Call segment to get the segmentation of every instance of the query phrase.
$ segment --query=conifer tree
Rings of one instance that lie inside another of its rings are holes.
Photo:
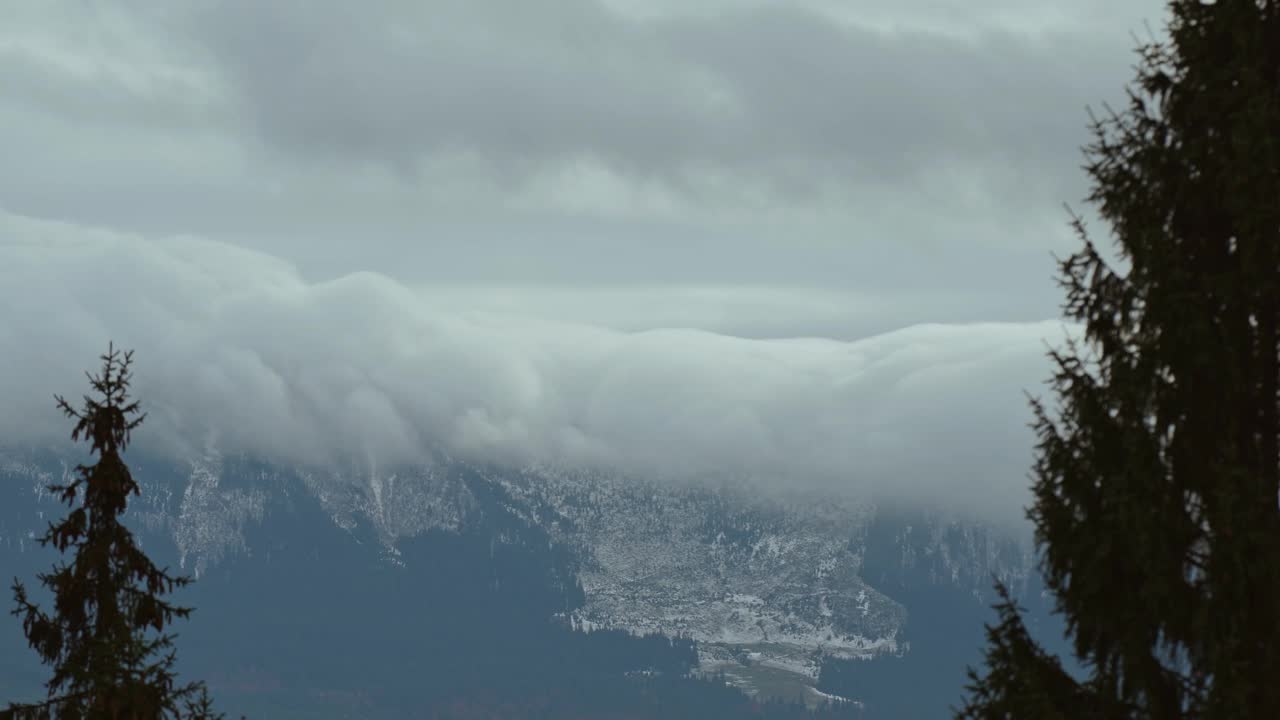
[[[45,702],[10,706],[0,713],[2,719],[110,720],[215,719],[204,684],[177,682],[173,636],[164,632],[173,620],[188,617],[190,609],[172,604],[163,597],[190,582],[152,564],[121,520],[130,497],[140,492],[121,456],[144,417],[137,403],[129,398],[131,352],[120,353],[110,345],[99,375],[87,375],[96,397],[85,396],[81,410],[55,395],[58,407],[75,423],[71,438],[88,442],[97,463],[78,466],[70,483],[50,486],[51,492],[72,509],[63,520],[50,524],[40,542],[72,557],[38,578],[53,595],[53,611],[48,613],[32,602],[24,585],[15,579],[13,587],[16,603],[13,614],[20,617],[29,644],[52,669]]]
[[[1277,325],[1280,320],[1280,0],[1173,0],[1166,39],[1144,43],[1126,109],[1094,119],[1086,169],[1094,184],[1089,199],[1110,226],[1121,260],[1108,263],[1075,218],[1084,248],[1060,263],[1066,316],[1081,325],[1084,335],[1053,354],[1056,408],[1033,402],[1038,439],[1031,509],[1043,572],[1087,677],[1077,681],[1031,640],[1012,601],[1003,592],[999,625],[989,628],[985,675],[971,672],[970,695],[958,718],[1280,718],[1280,477]]]

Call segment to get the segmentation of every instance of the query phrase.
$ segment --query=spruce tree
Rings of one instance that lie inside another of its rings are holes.
[[[1007,593],[999,606],[1001,623],[988,629],[985,675],[974,674],[960,718],[1280,718],[1280,478],[1277,329],[1280,297],[1280,0],[1170,1],[1168,36],[1139,46],[1140,61],[1126,107],[1094,119],[1086,169],[1094,185],[1088,199],[1111,228],[1120,260],[1109,263],[1090,240],[1079,217],[1073,221],[1084,248],[1060,263],[1066,315],[1082,327],[1083,335],[1053,354],[1055,407],[1033,401],[1038,438],[1030,513],[1044,576],[1087,676],[1077,681],[1033,643]]]
[[[53,610],[49,614],[32,602],[24,585],[15,579],[13,587],[16,603],[13,614],[20,617],[29,644],[52,669],[44,702],[8,706],[0,715],[4,719],[111,720],[158,720],[164,718],[215,718],[203,683],[179,683],[176,676],[173,636],[164,632],[175,619],[188,617],[190,609],[172,604],[163,597],[190,582],[154,565],[138,546],[130,530],[120,521],[130,498],[140,491],[121,455],[144,416],[129,395],[132,355],[109,346],[99,375],[87,375],[96,397],[85,396],[81,410],[55,395],[58,407],[74,422],[72,441],[86,440],[97,463],[78,466],[70,483],[50,486],[50,491],[72,509],[60,522],[51,523],[39,542],[73,556],[38,578],[53,595]]]

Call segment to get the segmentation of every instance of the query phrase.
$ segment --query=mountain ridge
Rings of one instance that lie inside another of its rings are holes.
[[[484,467],[448,460],[414,467],[321,469],[279,467],[209,448],[199,456],[178,464],[142,457],[134,469],[144,492],[130,512],[154,542],[171,542],[176,564],[201,578],[252,559],[268,562],[282,541],[271,525],[290,502],[312,501],[340,534],[377,555],[376,565],[412,574],[421,570],[403,549],[417,537],[477,533],[477,542],[488,541],[491,559],[501,546],[522,546],[533,538],[558,560],[543,564],[544,578],[568,598],[546,614],[576,631],[620,631],[634,637],[659,636],[693,643],[697,660],[688,673],[720,678],[751,694],[822,704],[846,698],[823,671],[837,661],[861,662],[910,656],[912,613],[893,590],[939,586],[966,596],[980,610],[992,574],[1024,587],[1032,574],[1031,554],[995,531],[919,514],[912,521],[891,517],[873,504],[826,497],[755,496],[729,483],[676,485],[594,473]],[[71,462],[53,453],[26,460],[0,453],[0,475],[23,482],[39,513],[48,501],[40,487]],[[24,551],[28,538],[16,537],[0,524],[7,547]]]

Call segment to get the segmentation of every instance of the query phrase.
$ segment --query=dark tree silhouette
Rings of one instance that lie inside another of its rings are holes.
[[[51,523],[40,542],[73,556],[38,578],[53,595],[53,613],[47,613],[31,601],[24,585],[15,579],[13,587],[17,607],[12,613],[20,617],[29,644],[52,669],[45,702],[10,706],[0,713],[2,719],[53,718],[60,720],[157,720],[163,718],[215,718],[205,687],[201,682],[179,684],[173,667],[176,659],[172,636],[164,631],[177,618],[187,618],[191,609],[173,605],[162,597],[190,581],[156,567],[137,545],[132,534],[120,521],[130,497],[140,492],[121,456],[144,416],[129,396],[131,352],[122,353],[109,346],[99,375],[87,375],[96,397],[86,396],[79,411],[59,395],[56,404],[75,424],[71,438],[88,442],[97,463],[78,466],[73,481],[49,489],[72,509],[58,524]]]
[[[1093,187],[1089,199],[1112,228],[1121,261],[1109,264],[1090,241],[1079,218],[1073,221],[1085,247],[1061,263],[1066,315],[1083,326],[1084,336],[1054,354],[1056,409],[1034,401],[1038,440],[1031,517],[1043,568],[1087,677],[1078,681],[1033,643],[1007,593],[999,607],[1001,622],[989,629],[985,676],[971,672],[970,696],[959,718],[1280,718],[1280,482],[1277,328],[1280,293],[1280,0],[1174,0],[1166,38],[1141,45],[1137,78],[1125,110],[1093,121],[1094,141],[1086,150]]]

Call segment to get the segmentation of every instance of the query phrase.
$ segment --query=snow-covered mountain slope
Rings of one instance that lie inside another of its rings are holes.
[[[338,528],[370,528],[387,563],[399,566],[398,545],[429,531],[462,532],[488,514],[505,512],[573,550],[573,568],[584,602],[562,615],[575,629],[622,629],[638,635],[654,633],[696,640],[703,673],[720,673],[743,689],[798,698],[821,697],[813,690],[824,662],[832,658],[857,659],[911,652],[904,630],[911,621],[909,610],[892,590],[922,583],[962,589],[979,604],[993,574],[1018,584],[1030,575],[1031,557],[1025,549],[994,531],[935,517],[906,522],[869,503],[827,496],[785,497],[748,491],[730,482],[675,485],[599,474],[478,468],[447,461],[415,468],[354,467],[322,470],[272,467],[243,458],[226,458],[213,448],[179,465],[138,461],[133,466],[144,491],[134,511],[139,522],[172,538],[181,565],[200,576],[240,555],[257,553],[247,533],[269,521],[265,510],[278,496],[303,492],[315,499]],[[58,459],[34,460],[10,453],[0,464],[7,490],[39,501],[41,490],[68,462]],[[41,521],[11,516],[0,518],[0,542],[24,547]],[[497,530],[493,544],[512,541]]]
[[[730,487],[672,486],[610,477],[528,472],[495,478],[515,497],[532,506],[551,508],[556,519],[552,526],[580,552],[580,579],[587,602],[570,617],[576,626],[622,628],[638,634],[654,632],[690,637],[699,643],[708,669],[722,669],[730,657],[749,656],[757,663],[815,677],[823,656],[860,657],[897,649],[896,635],[904,620],[903,607],[865,583],[859,575],[861,556],[853,540],[864,528],[874,508],[825,498],[789,503],[747,495]]]

